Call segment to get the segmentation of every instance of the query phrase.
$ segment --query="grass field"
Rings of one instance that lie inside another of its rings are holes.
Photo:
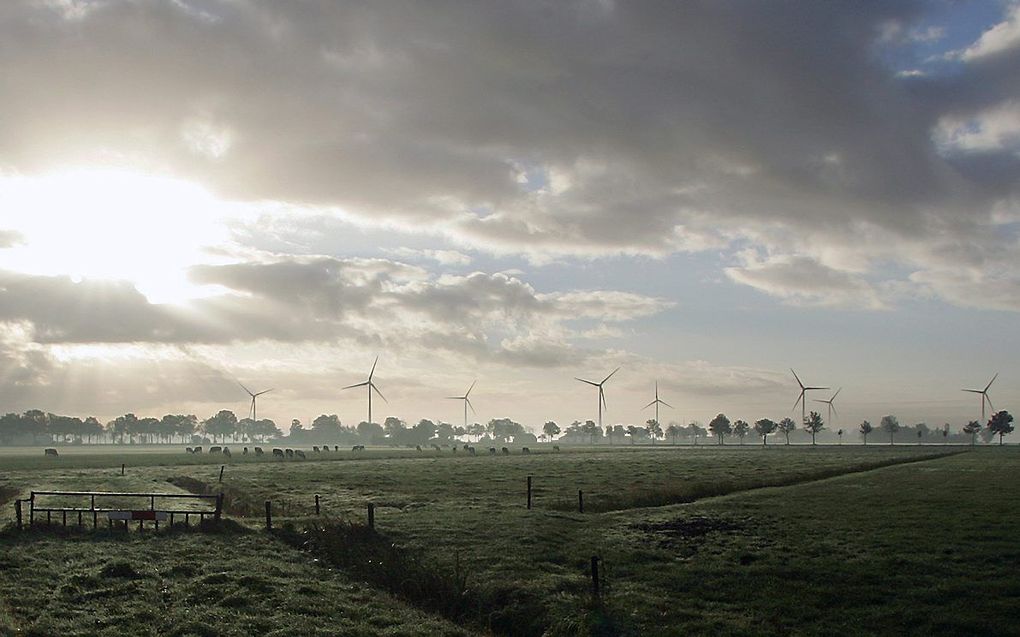
[[[67,454],[56,460],[34,455],[0,456],[0,521],[10,523],[13,498],[32,489],[86,489],[132,491],[224,491],[228,521],[216,528],[162,533],[6,531],[0,539],[0,634],[123,634],[183,635],[302,634],[686,634],[1017,634],[1010,620],[1020,584],[1014,568],[1020,554],[1005,523],[1020,514],[1018,450],[927,447],[737,447],[581,449],[497,457],[396,450],[345,451],[305,462],[232,457],[219,484],[220,458],[134,449],[131,453]],[[604,590],[600,603],[592,601],[588,571],[592,554],[601,557]],[[377,534],[362,529],[367,502],[375,503]],[[263,501],[273,502],[276,531],[264,529]],[[525,483],[533,475],[533,510],[525,508]],[[576,512],[578,488],[585,491],[586,513]],[[322,517],[314,517],[314,494],[321,495]]]

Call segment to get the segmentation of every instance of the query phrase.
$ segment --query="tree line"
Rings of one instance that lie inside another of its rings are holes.
[[[647,420],[643,426],[617,424],[600,427],[592,420],[574,422],[562,429],[553,421],[546,422],[539,437],[508,417],[463,426],[423,419],[413,425],[391,416],[381,424],[362,421],[354,426],[344,426],[336,414],[318,416],[307,427],[299,420],[292,420],[289,435],[285,436],[272,419],[239,419],[231,410],[222,410],[202,421],[194,415],[168,414],[161,418],[141,417],[129,412],[104,424],[94,417],[80,418],[30,410],[21,414],[11,413],[0,416],[0,444],[72,443],[77,444],[137,444],[255,442],[283,439],[293,443],[353,443],[408,446],[464,441],[532,444],[541,440],[575,444],[646,444],[669,439],[674,445],[682,438],[693,445],[712,435],[721,446],[729,438],[737,438],[742,445],[747,436],[758,437],[765,446],[770,436],[781,435],[789,446],[791,434],[801,431],[815,444],[817,435],[827,429],[819,412],[811,411],[800,427],[790,418],[756,420],[753,424],[740,419],[733,421],[721,413],[711,420],[707,428],[694,421],[686,425],[671,422],[664,430],[655,419]],[[984,426],[973,420],[956,433],[951,433],[949,424],[932,429],[923,423],[903,427],[893,415],[882,416],[878,429],[888,435],[890,444],[970,441],[974,445],[979,435],[985,443],[998,436],[1001,445],[1003,436],[1013,431],[1013,418],[1007,411],[998,411]],[[856,431],[865,444],[876,429],[869,421],[862,421]],[[851,432],[840,429],[835,432],[840,442]]]

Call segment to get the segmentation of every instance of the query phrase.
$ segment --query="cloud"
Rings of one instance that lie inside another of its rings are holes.
[[[397,348],[438,348],[480,359],[541,366],[561,365],[588,355],[570,342],[585,335],[569,325],[574,320],[595,318],[608,323],[619,323],[655,314],[671,305],[662,300],[631,293],[602,290],[541,293],[517,277],[501,273],[434,276],[422,268],[384,259],[289,257],[273,260],[194,266],[190,275],[197,283],[220,286],[226,292],[180,305],[152,304],[129,283],[51,277],[0,271],[0,324],[23,325],[36,343],[120,343],[223,344],[259,341],[304,342],[348,340]]]
[[[8,248],[16,246],[23,242],[24,238],[19,232],[12,230],[4,230],[0,229],[0,249]]]
[[[560,259],[738,249],[750,243],[771,254],[829,264],[822,253],[839,250],[861,263],[875,259],[867,238],[874,231],[933,247],[944,240],[941,230],[953,226],[960,243],[979,242],[1004,228],[976,222],[952,225],[953,219],[978,219],[1018,196],[1020,163],[1008,144],[1012,130],[1001,118],[985,117],[979,133],[952,125],[1020,97],[1015,43],[1017,4],[964,54],[973,62],[953,74],[898,77],[875,51],[889,45],[889,24],[899,25],[896,37],[928,42],[943,36],[937,29],[918,28],[926,8],[910,3],[837,4],[804,2],[783,11],[748,3],[619,4],[498,2],[373,5],[180,1],[173,3],[4,3],[0,10],[5,115],[0,125],[0,151],[8,163],[28,173],[61,164],[130,162],[200,182],[221,197],[242,202],[280,201],[374,228],[381,225],[445,238],[458,246],[542,263]],[[775,265],[730,277],[801,301],[818,297],[814,277],[797,277]],[[870,286],[851,279],[844,303],[879,308]],[[982,153],[940,153],[949,142],[981,149]],[[439,252],[420,256],[462,266],[458,255]],[[877,286],[884,271],[869,271]]]
[[[810,258],[782,256],[759,261],[752,261],[741,267],[728,267],[725,271],[731,280],[754,288],[773,296],[777,296],[794,305],[812,305],[853,309],[883,309],[887,307],[875,287],[862,278],[826,266]]]
[[[962,51],[960,57],[965,61],[971,62],[980,60],[984,58],[1003,53],[1020,47],[1020,3],[1013,2],[1007,6],[1004,20],[985,31],[976,42]]]
[[[434,261],[440,265],[449,266],[466,266],[471,264],[471,257],[461,252],[453,250],[425,249],[421,249],[402,247],[388,251],[393,255],[403,259],[414,260],[425,259]]]

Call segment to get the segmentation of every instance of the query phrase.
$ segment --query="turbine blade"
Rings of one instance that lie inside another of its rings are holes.
[[[608,405],[605,398],[605,394],[600,385],[599,390],[599,395],[602,401],[605,410],[608,411]]]
[[[477,382],[477,378],[471,385],[467,391],[465,395],[465,399],[470,394]]]
[[[473,405],[469,399],[465,398],[466,403],[471,410],[473,414],[477,415],[477,413]]]
[[[253,396],[258,396],[274,391],[273,387],[270,389],[264,390],[260,392],[255,393]]]
[[[797,405],[801,402],[805,395],[806,390],[802,388],[801,392],[790,411],[795,411]]]
[[[660,401],[655,400],[642,407],[642,410],[646,409],[654,405]]]
[[[601,384],[605,383],[607,381],[616,373],[620,370],[620,367],[618,367],[606,377],[604,379]]]
[[[983,394],[984,398],[988,403],[989,407],[993,413],[995,409],[990,398],[986,395],[988,394]]]
[[[837,415],[838,415],[838,411],[834,404],[833,405],[830,401],[829,405],[832,410],[833,413]]]
[[[250,395],[254,395],[247,387],[242,384],[243,383],[238,382],[239,385]]]
[[[661,400],[658,401],[658,402],[668,407],[673,408],[674,408],[673,406],[666,402]]]
[[[830,399],[830,401],[834,401],[835,399],[839,394],[842,388],[840,387]]]
[[[369,384],[369,381],[367,381],[360,383],[351,385],[341,388],[341,390],[343,390],[365,386]]]
[[[809,391],[812,390],[823,390],[830,389],[830,387],[816,387],[812,386],[810,387],[804,387],[804,389]]]
[[[462,400],[466,399],[464,397],[456,396],[451,396],[449,397],[444,397],[447,399]]]
[[[378,355],[375,359],[368,378],[370,382],[372,378],[378,361]]]
[[[797,375],[795,371],[791,368],[790,369],[791,373],[793,374],[799,386],[803,389],[804,389],[804,385],[803,384]]]
[[[599,384],[591,381],[575,377],[575,380],[594,386],[599,387]]]
[[[986,393],[982,390],[970,389],[962,389],[961,391],[972,393],[982,394]]]
[[[987,392],[988,390],[995,381],[997,379],[998,373],[996,373],[986,387],[985,387],[984,391]]]
[[[377,395],[381,398],[388,404],[388,401],[382,394],[374,384],[375,383],[369,383],[370,391],[373,390],[375,391]]]

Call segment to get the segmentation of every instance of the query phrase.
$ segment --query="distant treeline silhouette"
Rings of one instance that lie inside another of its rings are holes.
[[[319,415],[307,428],[300,420],[292,420],[289,435],[285,435],[272,419],[239,419],[231,410],[222,410],[202,421],[194,415],[166,414],[162,418],[140,417],[130,412],[104,424],[94,417],[80,418],[32,410],[19,414],[10,412],[0,417],[0,445],[75,444],[164,444],[286,441],[292,444],[364,444],[402,446],[447,445],[464,441],[525,444],[554,440],[566,444],[607,445],[656,444],[660,441],[696,445],[704,441],[722,445],[735,437],[740,445],[749,437],[752,443],[766,444],[778,436],[783,443],[811,440],[813,444],[819,434],[831,441],[858,440],[867,443],[929,444],[989,441],[1013,432],[1012,416],[1003,410],[994,414],[984,426],[974,420],[955,433],[948,423],[935,429],[923,423],[908,426],[900,425],[895,416],[884,416],[876,427],[865,421],[857,426],[828,431],[819,413],[812,411],[799,428],[792,419],[760,419],[751,424],[742,420],[732,421],[720,412],[705,428],[695,421],[685,425],[673,422],[664,429],[655,419],[647,420],[643,426],[618,424],[599,427],[593,420],[576,421],[563,428],[552,421],[545,422],[538,436],[508,417],[463,426],[423,419],[413,425],[391,416],[381,424],[363,421],[354,426],[344,426],[337,415]]]

